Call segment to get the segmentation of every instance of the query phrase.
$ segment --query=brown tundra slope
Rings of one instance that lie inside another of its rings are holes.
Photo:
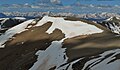
[[[67,17],[63,19],[64,18],[58,17],[50,17],[46,16],[41,19],[39,19],[29,20],[22,23],[9,29],[4,33],[0,36],[0,70],[111,70],[119,70],[120,64],[120,35],[113,32],[107,28],[99,24],[90,21],[78,19],[76,18]]]

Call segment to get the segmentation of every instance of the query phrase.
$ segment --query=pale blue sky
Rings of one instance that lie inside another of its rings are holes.
[[[103,4],[116,5],[120,5],[120,0],[79,0],[81,4]],[[17,2],[17,4],[30,3],[30,4],[34,2],[35,4],[35,0],[0,0],[0,4],[16,4]],[[64,5],[67,5],[72,4],[77,0],[61,0]]]

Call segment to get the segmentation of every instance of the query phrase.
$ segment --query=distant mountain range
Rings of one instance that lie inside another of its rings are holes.
[[[8,17],[12,17],[16,16],[20,17],[18,16],[23,17],[28,17],[26,18],[32,17],[30,18],[39,17],[43,17],[44,15],[57,16],[64,16],[62,17],[66,16],[64,17],[69,16],[67,17],[71,16],[74,17],[81,18],[89,20],[98,21],[104,19],[102,20],[112,17],[120,17],[120,14],[116,13],[109,13],[105,12],[101,13],[96,13],[82,14],[78,14],[70,13],[66,13],[60,12],[62,13],[56,13],[48,11],[49,12],[4,12],[0,14],[3,15],[6,17],[7,16]],[[2,17],[2,16],[1,15],[1,17]]]

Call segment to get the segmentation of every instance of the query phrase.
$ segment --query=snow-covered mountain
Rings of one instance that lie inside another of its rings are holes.
[[[56,17],[44,16],[43,18],[39,18],[27,20],[22,23],[15,26],[9,29],[3,34],[0,35],[0,48],[1,46],[0,53],[0,69],[3,70],[109,70],[119,70],[120,64],[119,56],[120,54],[120,43],[119,45],[120,40],[120,36],[111,32],[110,30],[103,26],[99,24],[95,23],[91,21],[75,18],[67,17]]]
[[[1,13],[0,14],[0,18],[5,18],[7,16],[5,14]]]
[[[4,32],[10,28],[15,26],[27,20],[26,18],[22,17],[16,17],[12,18],[0,18],[0,34],[4,33]]]
[[[27,20],[25,19],[27,18],[19,17],[15,17],[13,18],[1,18],[0,21],[1,28],[7,28],[12,27],[21,23]]]
[[[120,34],[120,17],[111,17],[106,20],[100,23],[101,24],[109,29],[113,32],[119,34]]]

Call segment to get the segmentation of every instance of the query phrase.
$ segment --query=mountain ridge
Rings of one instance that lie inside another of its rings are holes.
[[[31,19],[24,22],[7,30],[4,34],[0,35],[0,46],[3,48],[0,48],[0,69],[5,70],[3,69],[12,70],[50,70],[48,69],[55,70],[59,70],[63,69],[70,70],[83,70],[87,69],[90,70],[94,70],[98,67],[98,70],[102,69],[102,67],[112,69],[110,65],[116,66],[112,68],[115,70],[118,70],[119,64],[119,59],[120,49],[119,51],[120,46],[119,41],[120,43],[120,36],[112,32],[105,27],[99,24],[85,20],[78,19],[74,18],[64,17],[56,17],[44,16],[44,17],[37,19]],[[111,58],[116,57],[115,60]],[[70,30],[74,28],[74,31]],[[105,66],[100,65],[101,63]],[[1,39],[3,39],[2,41],[1,43]]]

